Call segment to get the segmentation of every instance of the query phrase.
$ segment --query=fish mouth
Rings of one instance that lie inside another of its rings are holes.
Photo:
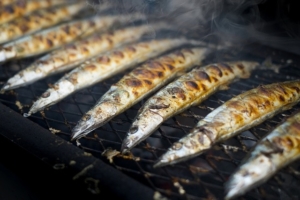
[[[71,136],[71,141],[73,141],[81,138],[85,136],[89,133],[96,129],[101,125],[99,124],[95,124],[93,121],[95,120],[90,121],[92,120],[86,121],[82,120],[73,128]]]

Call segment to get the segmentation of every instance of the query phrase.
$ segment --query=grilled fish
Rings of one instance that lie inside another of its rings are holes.
[[[293,81],[290,81],[261,86],[241,94],[233,98],[214,110],[203,119],[199,121],[195,128],[187,135],[174,144],[159,160],[154,167],[158,167],[179,162],[196,156],[200,154],[205,150],[209,149],[217,142],[223,141],[233,136],[259,124],[266,120],[283,111],[289,109],[300,101],[300,80]]]
[[[148,137],[153,132],[166,120],[192,106],[199,104],[211,95],[220,89],[226,89],[228,84],[239,78],[248,78],[252,70],[257,67],[259,63],[242,61],[240,62],[234,62],[213,64],[203,67],[197,68],[186,74],[168,85],[150,98],[143,106],[140,110],[129,131],[126,138],[124,139],[121,150],[122,152],[126,152]]]
[[[2,91],[13,89],[22,86],[26,85],[51,75],[55,73],[61,72],[72,68],[80,64],[89,58],[97,55],[102,52],[107,51],[125,44],[136,41],[142,37],[145,33],[155,31],[159,29],[168,28],[169,26],[164,23],[158,23],[152,24],[138,26],[134,27],[130,27],[102,34],[103,35],[98,34],[98,33],[92,36],[52,52],[49,54],[39,59],[31,65],[18,73],[7,81],[7,84],[3,85]]]
[[[76,139],[85,135],[97,128],[124,111],[139,101],[150,93],[156,90],[183,72],[189,69],[196,64],[200,64],[207,53],[208,49],[206,48],[194,48],[190,49],[184,49],[150,61],[135,69],[125,76],[118,82],[112,85],[110,89],[106,92],[94,107],[84,115],[77,125],[73,130],[72,139]]]
[[[15,18],[20,17],[24,15],[32,12],[39,9],[46,8],[62,4],[65,4],[66,2],[62,0],[26,0],[28,1],[20,0],[13,2],[12,0],[10,5],[9,3],[8,5],[6,0],[3,3],[7,4],[0,8],[0,24],[7,22]]]
[[[3,7],[5,5],[11,4],[16,2],[18,0],[1,0],[0,3],[0,7]]]
[[[80,2],[74,4],[61,6],[47,9],[42,9],[35,12],[30,15],[25,15],[27,16],[17,18],[7,23],[0,25],[0,44],[29,34],[43,29],[54,25],[62,21],[65,21],[71,19],[71,17],[77,13],[86,6],[85,2]]]
[[[286,166],[296,160],[300,158],[300,111],[294,115],[288,118],[285,122],[280,125],[275,129],[261,141],[257,145],[250,154],[250,156],[245,162],[238,170],[234,173],[226,184],[226,187],[228,192],[226,198],[230,199],[243,194],[253,188],[265,182],[272,176],[280,169]],[[298,89],[298,94],[300,91]]]
[[[74,92],[97,83],[131,67],[142,62],[160,54],[166,51],[184,44],[197,44],[197,41],[194,41],[181,38],[179,39],[169,39],[155,40],[133,44],[97,57],[93,58],[67,74],[55,83],[53,87],[47,90],[32,106],[28,114],[24,114],[25,117],[29,116],[34,113],[47,107],[54,104]]]
[[[28,36],[23,37],[13,42],[8,43],[1,47],[0,48],[0,62],[8,60],[14,58],[20,58],[32,56],[40,54],[57,48],[77,39],[81,37],[86,37],[90,35],[96,31],[104,31],[110,28],[116,24],[122,24],[126,23],[130,20],[138,20],[145,19],[145,15],[140,14],[136,13],[136,14],[123,15],[113,16],[97,16],[90,18],[70,22],[60,25],[53,27],[47,29]]]

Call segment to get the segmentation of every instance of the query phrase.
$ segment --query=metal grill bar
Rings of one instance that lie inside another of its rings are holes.
[[[256,70],[249,79],[243,80],[233,83],[228,91],[220,91],[198,106],[190,109],[168,120],[150,137],[133,149],[131,155],[116,155],[111,163],[101,154],[110,149],[119,150],[122,142],[138,110],[146,100],[139,103],[118,116],[103,126],[94,131],[86,137],[81,139],[79,147],[99,159],[113,166],[118,170],[137,180],[141,183],[173,199],[216,199],[223,198],[224,192],[223,184],[238,166],[241,161],[261,137],[267,133],[295,110],[300,109],[299,104],[294,108],[276,116],[264,123],[218,145],[199,156],[189,161],[158,169],[153,169],[152,166],[159,156],[163,154],[171,144],[188,133],[199,120],[206,116],[209,112],[234,96],[260,85],[300,78],[299,61],[295,56],[259,46],[248,46],[247,50],[256,53],[253,49],[260,48],[261,55],[254,55],[248,52],[243,52],[229,56],[235,60],[244,58],[257,60],[261,62],[265,59],[267,55],[271,55],[270,50],[281,56],[274,56],[277,63],[288,66],[281,68],[278,74],[271,70]],[[81,91],[69,97],[41,113],[33,115],[30,120],[51,131],[69,142],[71,130],[84,113],[88,111],[108,89],[112,83],[116,82],[123,75],[119,75],[97,85]],[[245,195],[244,199],[274,199],[279,197],[292,199],[300,197],[296,187],[300,182],[300,162],[296,162],[289,167],[282,170],[274,177],[266,183]],[[28,111],[30,105],[50,84],[55,82],[61,75],[56,75],[28,86],[0,95],[0,102],[21,114]],[[26,66],[30,60],[24,60],[16,62],[12,62],[0,67],[0,82],[4,83],[12,75]],[[228,56],[228,52],[217,54],[206,62],[216,62]],[[288,59],[293,59],[293,63],[289,65],[285,64]]]

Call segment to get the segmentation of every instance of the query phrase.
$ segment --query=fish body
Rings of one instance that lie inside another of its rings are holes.
[[[220,89],[226,89],[230,83],[240,78],[248,78],[250,75],[252,70],[258,66],[257,62],[238,61],[236,62],[221,63],[211,64],[206,66],[193,69],[192,71],[182,76],[162,89],[150,98],[147,101],[139,111],[137,116],[132,125],[126,137],[123,142],[121,151],[126,152],[148,137],[152,133],[165,121],[171,117],[187,109],[188,108],[199,104],[211,95]]]
[[[140,20],[145,19],[144,15],[136,13],[136,14],[121,15],[115,16],[97,16],[90,18],[74,21],[69,22],[53,27],[44,30],[21,38],[12,42],[6,44],[0,47],[0,62],[15,58],[16,59],[33,56],[50,51],[66,44],[75,40],[86,37],[97,31],[104,31],[110,28],[116,24],[122,24],[126,23],[131,20]]]
[[[0,8],[0,24],[7,22],[15,18],[20,17],[27,14],[39,9],[46,8],[66,3],[65,1],[61,0],[18,0],[12,1],[11,0],[9,5],[8,2],[10,1],[5,0],[1,3],[5,5],[4,6]]]
[[[136,68],[125,76],[118,82],[112,85],[111,87],[102,97],[91,110],[87,112],[79,122],[77,126],[73,129],[72,140],[83,136],[102,125],[117,115],[121,113],[139,101],[150,93],[156,90],[180,74],[189,69],[196,64],[200,64],[205,57],[208,50],[207,48],[189,48],[174,52],[145,63],[139,67]]]
[[[300,158],[300,112],[297,113],[290,117],[283,123],[276,128],[258,143],[256,147],[251,152],[249,157],[238,169],[230,178],[226,184],[226,188],[228,192],[226,198],[229,199],[236,197],[243,194],[253,188],[265,182],[274,175],[277,171],[291,163],[296,160]]]
[[[0,43],[8,42],[9,41],[32,33],[54,25],[60,22],[68,20],[87,5],[83,2],[68,5],[64,5],[57,7],[46,9],[42,9],[32,13],[32,14],[17,18],[9,22],[0,25]]]
[[[54,51],[44,56],[36,61],[28,67],[21,71],[11,78],[10,78],[2,89],[3,91],[12,89],[29,84],[36,81],[51,75],[57,73],[70,69],[80,64],[86,60],[103,52],[108,51],[115,48],[128,43],[136,41],[142,37],[146,33],[160,29],[167,28],[169,27],[164,23],[159,23],[155,24],[150,24],[138,26],[130,27],[114,31],[110,31],[106,33],[102,34],[95,34],[87,38],[78,41],[73,44],[68,45],[64,47]]]
[[[295,80],[267,85],[263,85],[239,95],[233,98],[214,110],[203,119],[199,121],[194,129],[187,135],[174,144],[166,153],[162,155],[158,162],[154,166],[158,167],[179,162],[196,156],[200,154],[205,150],[209,149],[216,143],[227,139],[233,136],[257,125],[283,111],[289,109],[300,101],[300,80]]]
[[[30,110],[25,116],[30,116],[31,114],[41,110],[59,101],[74,92],[97,83],[106,79],[133,66],[149,59],[166,51],[184,44],[196,43],[192,41],[182,38],[179,39],[169,39],[153,40],[144,42],[140,42],[135,44],[126,46],[108,53],[93,58],[87,61],[77,68],[73,70],[64,76],[54,84],[53,88],[48,89],[33,105]]]

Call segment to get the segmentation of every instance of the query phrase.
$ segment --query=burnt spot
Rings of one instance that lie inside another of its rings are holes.
[[[119,58],[124,58],[124,54],[120,51],[115,51],[114,50],[113,55]]]
[[[183,49],[182,52],[185,52],[193,54],[195,53],[190,49]]]
[[[175,55],[183,58],[184,60],[185,58],[184,54],[180,51],[176,51],[178,52],[175,52]]]
[[[54,46],[53,45],[53,44],[52,40],[47,38],[46,41],[47,45],[50,47]]]
[[[150,86],[152,85],[152,82],[148,80],[144,80],[145,83]]]
[[[300,89],[297,87],[290,87],[298,93],[300,93]]]
[[[46,92],[44,93],[43,93],[41,97],[44,98],[48,98],[50,96],[50,92]]]
[[[22,33],[26,33],[29,29],[29,28],[26,24],[22,24],[19,26]]]
[[[68,26],[63,27],[62,29],[66,34],[70,34],[70,27]]]
[[[101,64],[108,64],[110,62],[110,58],[107,56],[102,56],[98,58],[97,61],[98,62]]]
[[[93,70],[97,69],[97,66],[93,65],[95,64],[89,64],[91,65],[86,65],[84,68],[85,70],[90,71],[95,71]]]
[[[200,85],[203,91],[204,89],[204,91],[207,90],[206,86],[207,85],[201,84]]]
[[[78,73],[76,72],[74,73],[66,79],[69,81],[74,85],[75,85],[79,82],[77,81],[78,75]]]
[[[187,89],[192,90],[198,90],[199,88],[198,84],[196,82],[192,81],[186,81],[185,84],[187,88]]]
[[[134,47],[130,46],[126,48],[127,51],[135,53],[133,52],[136,52],[136,49]]]
[[[281,143],[282,139],[280,138],[276,138],[274,139],[273,140],[273,141],[268,140],[268,139],[263,142],[264,146],[265,144],[269,150],[270,151],[263,151],[262,154],[269,158],[270,156],[271,158],[272,154],[276,154],[280,153],[279,154],[283,152],[283,149],[281,147]]]
[[[232,74],[233,72],[233,71],[231,67],[229,65],[225,63],[220,63],[219,66],[231,72]]]
[[[265,94],[263,95],[269,96],[270,95],[270,91],[267,90],[269,89],[266,89],[263,85],[259,85],[261,86],[258,86],[258,92],[261,94]]]
[[[134,126],[129,129],[129,134],[133,134],[137,132],[139,128],[137,127],[139,126]]]
[[[195,78],[199,80],[208,80],[206,81],[211,82],[211,80],[209,76],[206,72],[202,71],[200,71],[196,73],[196,77]]]
[[[140,80],[136,79],[128,79],[124,82],[126,82],[126,86],[127,85],[130,87],[138,87],[142,86],[142,82]]]
[[[83,47],[82,50],[84,53],[88,53],[89,51],[87,48]]]
[[[242,63],[238,63],[240,64],[237,64],[237,68],[243,71],[245,67],[244,66]]]
[[[163,60],[161,60],[165,63],[174,63],[175,62],[174,59],[168,56],[163,57]]]
[[[150,105],[149,108],[152,109],[156,109],[157,110],[162,109],[169,108],[170,104],[158,104],[156,105]]]
[[[160,78],[164,77],[164,73],[162,72],[157,72],[157,76]]]
[[[167,89],[167,92],[172,95],[183,93],[184,93],[184,90],[178,87],[175,87]]]
[[[168,64],[166,65],[169,70],[172,71],[175,67],[172,65]]]
[[[159,62],[153,61],[149,61],[147,64],[150,69],[157,70],[165,70],[164,66]]]
[[[224,76],[223,75],[222,70],[218,69],[220,68],[214,65],[212,65],[208,67],[210,68],[220,77]]]
[[[138,68],[134,70],[133,73],[134,75],[149,79],[151,79],[155,78],[155,74],[151,71],[144,68]]]
[[[211,79],[215,82],[217,82],[219,80],[215,77],[211,77]]]
[[[113,44],[113,40],[109,37],[106,37],[106,39],[111,46]]]
[[[201,133],[203,134],[199,134],[199,138],[198,139],[201,144],[203,144],[204,140],[203,135],[206,135],[211,142],[212,144],[214,140],[214,135],[211,131],[206,128],[207,127],[201,126],[203,127],[196,128],[196,132],[197,131]]]
[[[14,13],[14,7],[12,6],[5,6],[4,9],[4,11],[11,14]]]
[[[279,100],[282,102],[286,101],[285,100],[284,96],[280,95],[279,96]]]
[[[70,46],[69,44],[67,48],[70,49],[76,50],[77,48],[74,44],[70,44]]]
[[[94,26],[97,24],[93,21],[90,21],[89,24],[89,26],[93,27]]]

